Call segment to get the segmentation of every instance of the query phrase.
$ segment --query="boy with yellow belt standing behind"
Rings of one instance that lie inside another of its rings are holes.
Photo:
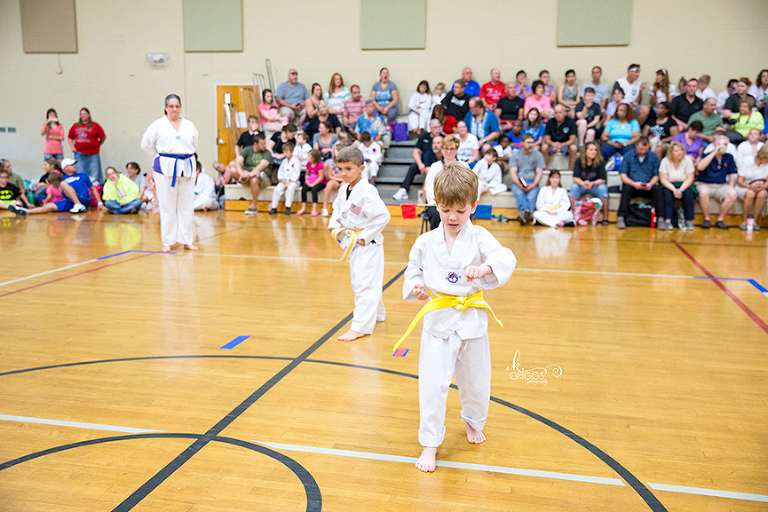
[[[342,341],[350,341],[373,332],[376,321],[385,321],[385,310],[382,298],[384,259],[382,231],[390,220],[390,214],[374,186],[361,178],[365,169],[363,153],[355,147],[345,147],[339,151],[334,160],[343,181],[333,205],[333,212],[327,228],[345,251],[341,261],[349,261],[351,278],[355,305],[351,327],[346,333],[337,338]]]
[[[470,443],[481,443],[486,440],[482,431],[489,410],[491,369],[486,309],[494,314],[482,296],[482,291],[503,285],[508,281],[516,265],[516,259],[512,251],[504,247],[484,228],[472,224],[468,219],[477,206],[478,179],[470,169],[458,162],[450,162],[435,178],[434,193],[441,222],[438,228],[421,235],[411,249],[403,287],[404,301],[433,299],[426,304],[401,341],[405,338],[421,316],[424,320],[419,359],[419,389],[420,423],[418,437],[423,450],[416,464],[417,468],[428,473],[436,468],[436,450],[443,440],[445,431],[446,398],[455,372],[462,405],[461,416],[466,425],[467,438]]]

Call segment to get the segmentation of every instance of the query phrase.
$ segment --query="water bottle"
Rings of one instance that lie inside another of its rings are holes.
[[[651,229],[654,229],[656,225],[656,213],[655,208],[652,207],[651,212]]]

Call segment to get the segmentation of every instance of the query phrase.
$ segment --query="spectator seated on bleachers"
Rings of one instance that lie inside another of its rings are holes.
[[[525,120],[523,124],[522,131],[523,135],[530,134],[534,137],[534,149],[539,150],[541,149],[544,142],[544,138],[547,120],[543,119],[542,118],[538,109],[534,107],[527,111],[525,115]]]
[[[599,66],[594,66],[591,71],[592,81],[582,85],[581,92],[582,97],[584,96],[588,87],[592,88],[595,94],[594,101],[599,105],[601,109],[605,108],[611,98],[611,88],[606,84],[601,82],[602,72],[602,68]]]
[[[703,101],[699,98],[695,94],[698,89],[698,80],[694,78],[687,80],[685,91],[671,101],[670,106],[672,117],[678,125],[681,132],[688,128],[691,116],[703,109]]]
[[[346,100],[350,98],[351,95],[349,90],[344,85],[344,81],[342,75],[339,73],[334,73],[331,77],[328,90],[325,91],[322,98],[328,103],[330,112],[335,115],[341,115],[343,111]]]
[[[664,209],[660,214],[665,219],[665,229],[671,229],[674,212],[674,204],[676,199],[681,201],[684,214],[686,229],[694,229],[693,221],[694,217],[695,193],[693,186],[695,179],[695,171],[692,159],[685,152],[685,148],[679,143],[673,141],[668,150],[665,158],[661,159],[659,171],[659,177],[662,188]],[[684,228],[678,224],[678,228]]]
[[[626,229],[625,219],[629,210],[631,200],[635,197],[642,197],[651,199],[652,207],[661,212],[659,199],[658,174],[660,163],[658,156],[650,151],[650,143],[646,137],[641,136],[635,144],[633,150],[623,156],[619,172],[622,183],[621,194],[621,200],[618,212],[617,223],[617,229]],[[666,229],[666,225],[660,216],[657,221],[658,229]]]
[[[457,121],[453,116],[448,114],[445,106],[441,104],[438,104],[433,107],[431,118],[431,120],[437,119],[441,125],[441,131],[444,135],[457,134]]]
[[[548,121],[545,130],[545,141],[542,147],[542,151],[546,166],[549,161],[550,154],[561,153],[563,157],[569,155],[569,169],[572,169],[577,156],[578,149],[576,144],[577,128],[575,121],[571,118],[567,116],[563,105],[556,105],[554,108],[554,117]]]
[[[367,132],[362,132],[360,135],[360,144],[357,148],[363,153],[364,163],[364,177],[369,180],[373,184],[378,173],[379,167],[383,159],[381,146],[372,140],[371,135]]]
[[[747,135],[747,140],[738,145],[735,157],[736,162],[738,167],[740,167],[742,161],[751,162],[757,154],[757,153],[764,143],[759,140],[761,132],[758,128],[752,128]]]
[[[648,123],[642,128],[643,135],[649,138],[651,144],[651,148],[661,160],[666,154],[669,143],[680,132],[676,122],[669,115],[669,107],[668,103],[658,103],[655,121]]]
[[[735,158],[733,159],[738,163],[737,146],[729,141],[726,152]],[[713,136],[713,140],[720,135],[727,135],[727,129],[723,126],[715,129]],[[715,147],[713,143],[710,143],[704,147],[702,154],[705,155],[713,151]]]
[[[572,209],[577,200],[581,199],[588,195],[597,196],[602,202],[602,225],[608,225],[609,195],[607,184],[607,172],[605,168],[605,164],[596,142],[592,141],[586,143],[573,167],[572,183],[569,194]]]
[[[737,133],[740,137],[738,137],[731,133],[728,134],[730,140],[736,144],[743,142],[746,138],[750,130],[755,129],[760,130],[764,130],[765,122],[763,116],[760,112],[752,110],[752,101],[748,99],[742,99],[739,104],[739,112],[732,115],[729,121],[732,130]]]
[[[282,128],[290,122],[291,116],[281,112],[279,105],[275,102],[271,89],[265,88],[262,94],[262,103],[259,104],[258,109],[261,117],[262,129],[271,132],[280,132]],[[237,144],[239,150],[252,145],[253,141],[253,135],[258,132],[258,117],[252,115],[249,118],[248,130],[242,134]]]
[[[363,113],[365,107],[366,101],[362,96],[359,85],[354,84],[350,89],[351,97],[345,100],[345,101],[342,113],[343,124],[348,132],[354,135],[356,134],[356,126],[358,119]]]
[[[723,126],[723,120],[716,112],[716,98],[708,98],[703,104],[702,109],[690,116],[688,123],[693,123],[694,121],[698,121],[702,123],[703,129],[700,136],[709,143],[713,142],[715,129]]]
[[[465,93],[465,82],[461,79],[454,82],[453,88],[443,99],[441,103],[446,109],[446,113],[450,116],[454,117],[457,122],[464,119],[469,109],[469,101],[471,97],[469,94]],[[448,135],[451,133],[443,131]]]
[[[0,210],[8,210],[15,211],[18,207],[18,211],[22,211],[25,205],[20,198],[22,197],[21,192],[18,187],[10,182],[10,173],[6,169],[0,168]]]
[[[704,146],[704,141],[700,136],[703,129],[702,123],[698,121],[693,121],[688,127],[687,131],[680,133],[673,138],[672,141],[681,143],[684,147],[686,151],[686,154],[692,158],[694,164],[697,163],[702,154]]]
[[[462,120],[457,123],[459,147],[456,157],[457,161],[465,162],[471,169],[479,159],[479,142],[477,137],[469,132],[467,123]]]
[[[737,82],[735,86],[735,92],[727,98],[722,108],[723,116],[724,119],[729,119],[733,114],[738,113],[740,109],[739,104],[742,99],[751,99],[754,105],[756,101],[754,97],[747,93],[751,83],[750,79],[746,77],[741,77]]]
[[[22,177],[18,174],[13,172],[11,161],[7,159],[0,159],[0,169],[5,170],[9,173],[9,182],[18,188],[21,194],[23,204],[26,206],[30,206],[30,205],[26,196],[27,192],[24,185],[24,181]],[[69,158],[73,164],[75,161]]]
[[[576,72],[572,69],[570,69],[565,72],[565,82],[559,86],[557,94],[557,102],[563,106],[568,116],[573,119],[575,118],[575,109],[581,98],[578,85],[576,83]]]
[[[618,152],[625,156],[634,151],[633,146],[641,136],[639,123],[634,118],[634,112],[628,103],[620,103],[616,108],[614,115],[607,123],[601,136],[603,143],[600,149],[603,159],[607,161],[612,156]]]
[[[500,80],[501,74],[499,68],[493,68],[490,73],[491,81],[486,83],[480,88],[479,97],[481,99],[485,102],[489,110],[494,111],[497,107],[498,101],[506,95],[506,85]]]
[[[506,96],[499,99],[496,105],[495,114],[499,119],[501,132],[506,132],[511,130],[515,120],[524,118],[524,100],[519,97],[516,93],[515,82],[510,82],[506,87]]]
[[[411,97],[408,104],[409,111],[408,120],[409,130],[419,137],[424,129],[428,129],[433,104],[432,103],[433,99],[430,90],[428,81],[422,80],[418,85],[417,90]]]
[[[358,137],[363,132],[368,132],[374,141],[380,142],[387,133],[387,127],[385,119],[376,110],[376,104],[374,100],[370,99],[365,102],[364,114],[358,118],[355,132],[357,133]]]
[[[595,90],[591,87],[587,87],[581,99],[576,105],[574,109],[576,121],[578,140],[578,147],[583,147],[584,143],[595,140],[596,134],[600,126],[601,114],[601,110],[600,106],[595,100]]]
[[[290,69],[288,75],[288,80],[278,85],[274,95],[276,100],[280,107],[280,114],[287,116],[288,120],[298,119],[299,124],[303,124],[303,118],[305,114],[305,102],[310,96],[304,84],[298,81],[298,72],[294,69]]]
[[[272,156],[268,150],[265,137],[263,133],[259,133],[254,136],[254,142],[253,146],[244,148],[235,160],[235,165],[239,182],[243,185],[250,188],[252,195],[252,203],[245,212],[246,215],[254,215],[258,212],[257,207],[257,203],[261,187],[262,180],[265,186],[269,186],[270,180],[268,173],[272,162]]]
[[[751,226],[755,231],[760,229],[756,222],[765,205],[768,183],[768,146],[763,145],[753,158],[746,158],[742,160],[739,166],[736,192],[738,197],[744,202],[741,229],[746,230]]]
[[[512,183],[511,189],[514,195],[519,213],[517,219],[523,226],[533,221],[533,213],[539,191],[539,186],[545,165],[544,159],[541,153],[534,148],[534,138],[530,133],[522,136],[522,148],[513,152],[509,163],[510,169],[510,176]]]
[[[473,98],[469,100],[470,110],[466,115],[464,119],[470,133],[477,137],[481,150],[486,143],[493,144],[498,138],[500,134],[499,120],[493,112],[485,109],[484,101],[479,98]]]
[[[725,216],[733,205],[737,197],[737,193],[735,189],[737,170],[734,158],[726,152],[728,137],[724,135],[718,135],[714,143],[714,150],[707,155],[703,156],[697,164],[698,173],[695,184],[699,195],[699,201],[704,219],[701,227],[706,229],[710,227],[709,199],[712,197],[720,201],[720,208],[715,226],[722,229],[730,228],[724,221]]]
[[[649,105],[641,105],[642,93],[646,83],[639,81],[640,69],[640,65],[634,63],[629,65],[627,72],[627,76],[617,79],[613,87],[614,91],[618,85],[625,95],[623,101],[632,107],[634,114],[633,118],[636,118],[640,126],[644,125],[650,113]]]
[[[545,94],[545,84],[540,80],[535,80],[532,85],[533,94],[527,97],[524,104],[524,111],[526,115],[526,118],[531,109],[536,108],[542,118],[544,123],[549,119],[552,106],[551,98]]]

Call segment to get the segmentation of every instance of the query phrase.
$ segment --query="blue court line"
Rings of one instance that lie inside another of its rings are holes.
[[[754,286],[756,288],[762,293],[768,293],[768,289],[767,289],[761,285],[756,281],[753,279],[749,279],[748,282]]]
[[[95,259],[98,260],[103,260],[122,255],[128,254],[132,252],[138,252],[129,250],[105,256],[97,258]]]
[[[242,336],[239,336],[234,339],[223,346],[222,345],[221,349],[231,349],[235,347],[250,337],[250,335],[246,335]]]

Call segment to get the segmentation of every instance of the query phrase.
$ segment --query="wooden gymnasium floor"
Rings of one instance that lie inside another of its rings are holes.
[[[518,268],[507,285],[486,295],[505,327],[490,326],[493,356],[492,400],[484,445],[468,445],[459,415],[458,392],[449,394],[446,439],[437,456],[442,464],[433,475],[416,471],[418,411],[416,376],[420,327],[405,343],[406,357],[392,357],[391,348],[420,307],[401,300],[401,273],[420,227],[417,220],[394,219],[385,232],[387,319],[373,335],[349,344],[334,339],[349,321],[353,307],[348,268],[320,219],[219,212],[196,215],[200,252],[160,255],[158,218],[145,215],[119,218],[100,214],[21,217],[0,213],[0,312],[0,510],[5,511],[364,511],[663,511],[768,511],[768,318],[766,230],[749,236],[739,231],[658,232],[640,228],[618,232],[614,226],[559,231],[479,221],[518,256]],[[547,368],[546,382],[526,381],[524,369]]]

